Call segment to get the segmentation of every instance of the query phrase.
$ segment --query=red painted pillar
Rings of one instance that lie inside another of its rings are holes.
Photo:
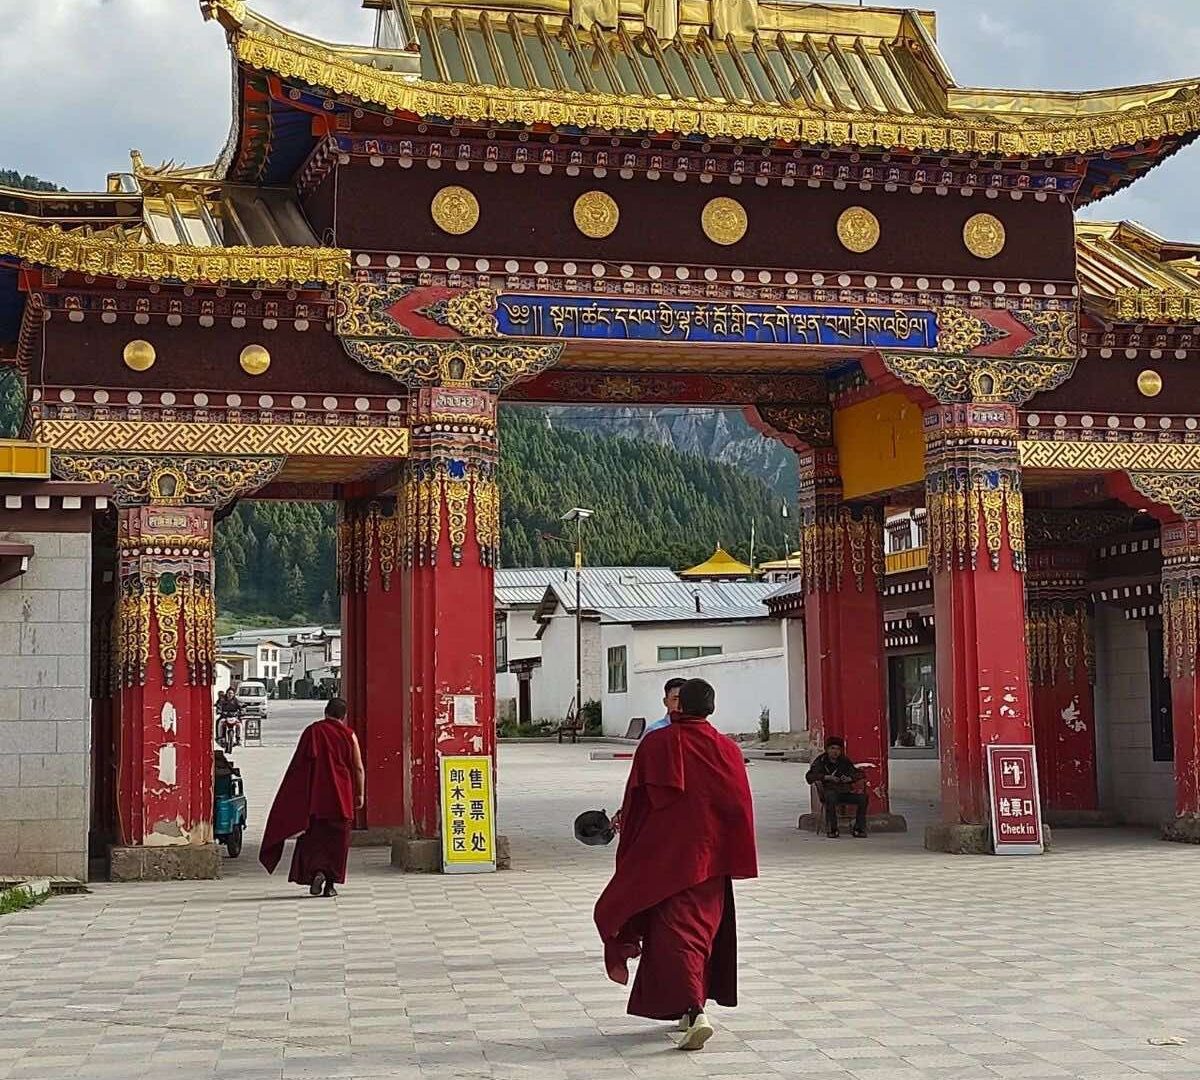
[[[842,502],[836,451],[829,447],[799,452],[802,577],[803,581],[808,724],[814,750],[833,734],[845,738],[849,757],[866,768],[871,812],[877,828],[890,814],[888,787],[888,729],[882,600],[883,556],[882,516],[876,507],[851,508]],[[898,827],[903,819],[892,819]]]
[[[1165,834],[1168,839],[1200,842],[1200,672],[1197,667],[1197,651],[1200,644],[1200,519],[1166,522],[1161,530],[1164,649],[1164,662],[1171,680],[1176,794],[1176,820],[1167,827]]]
[[[496,473],[496,396],[488,391],[468,388],[422,388],[410,400],[413,443],[404,486],[404,622],[409,634],[404,667],[405,698],[404,757],[409,786],[405,794],[406,832],[416,839],[431,839],[439,835],[438,756],[444,754],[495,754],[495,663],[493,571],[499,545],[499,503]]]
[[[1087,551],[1081,547],[1031,551],[1028,561],[1026,630],[1032,691],[1033,721],[1043,808],[1049,818],[1098,811],[1094,694],[1094,656],[1091,621],[1087,601]]]
[[[212,830],[213,790],[213,710],[211,686],[215,656],[212,556],[213,510],[202,507],[151,504],[118,511],[118,613],[113,643],[118,769],[116,787],[118,847],[110,854],[113,878],[156,876],[215,876],[218,865]]]
[[[1023,507],[1016,450],[1017,412],[1010,404],[955,404],[937,406],[926,412],[926,500],[934,599],[943,821],[950,825],[984,825],[988,820],[984,749],[989,743],[1033,743],[1030,690],[1025,635],[1024,584],[1025,554]]]
[[[408,786],[403,754],[403,695],[400,679],[408,639],[404,623],[403,583],[398,561],[402,525],[394,497],[352,500],[343,504],[339,525],[338,564],[344,631],[343,692],[348,703],[350,720],[360,741],[366,772],[366,801],[358,826],[371,831],[379,830],[383,839],[405,825],[405,793]]]

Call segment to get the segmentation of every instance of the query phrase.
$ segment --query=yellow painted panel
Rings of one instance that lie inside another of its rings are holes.
[[[844,499],[852,499],[924,482],[924,442],[921,409],[901,393],[890,393],[834,411],[834,436],[842,478]]]
[[[0,439],[0,478],[11,479],[50,479],[50,448],[46,445],[24,441]]]

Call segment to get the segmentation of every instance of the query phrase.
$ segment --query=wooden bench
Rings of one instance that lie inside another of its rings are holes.
[[[572,744],[577,743],[578,736],[582,733],[583,727],[582,718],[576,714],[573,703],[567,716],[558,726],[555,732],[559,744],[563,743],[564,735],[569,735]]]

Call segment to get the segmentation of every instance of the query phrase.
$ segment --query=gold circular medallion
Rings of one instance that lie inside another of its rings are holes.
[[[598,239],[607,237],[615,231],[619,220],[619,207],[613,198],[601,191],[589,191],[578,197],[574,204],[573,211],[574,222],[581,233],[589,238]]]
[[[963,237],[965,245],[971,254],[982,259],[992,259],[1003,250],[1006,240],[1006,233],[1003,223],[996,217],[988,213],[977,213],[967,220],[963,229]]]
[[[1161,391],[1164,384],[1159,373],[1151,369],[1141,371],[1137,378],[1137,386],[1140,393],[1147,397],[1156,397]]]
[[[245,347],[241,352],[239,359],[240,366],[248,374],[255,376],[263,374],[270,366],[271,358],[267,349],[260,345],[253,344]]]
[[[837,223],[837,235],[844,247],[855,253],[865,253],[875,247],[880,237],[880,225],[875,215],[865,208],[856,206],[846,209],[839,217]]]
[[[156,351],[152,344],[142,339],[133,339],[126,344],[123,351],[123,359],[126,366],[135,371],[146,371],[156,362]]]
[[[449,186],[437,191],[431,203],[431,214],[436,225],[445,232],[452,235],[462,235],[468,233],[478,223],[480,212],[478,200],[472,192],[462,186]]]
[[[704,233],[712,242],[723,245],[733,245],[744,237],[748,228],[748,218],[745,209],[736,200],[726,197],[718,197],[709,201],[702,210],[701,222]]]

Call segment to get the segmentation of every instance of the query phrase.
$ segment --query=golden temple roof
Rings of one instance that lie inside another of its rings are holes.
[[[213,178],[213,167],[146,166],[139,151],[131,151],[131,172],[110,174],[106,193],[36,193],[0,187],[0,256],[8,255],[51,268],[126,278],[175,279],[186,282],[207,281],[332,284],[350,277],[349,251],[320,246],[291,189],[232,184]]]
[[[935,44],[935,21],[930,13],[762,0],[447,0],[368,0],[381,11],[377,47],[332,46],[294,33],[248,10],[242,0],[201,0],[205,15],[223,24],[238,62],[362,102],[427,118],[753,138],[822,144],[1015,156],[1101,152],[1167,136],[1194,136],[1200,129],[1199,79],[1095,92],[1038,92],[958,88]],[[672,29],[659,35],[649,22]]]
[[[1107,223],[1080,221],[1076,223],[1077,272],[1084,303],[1110,321],[1158,323],[1200,323],[1200,245],[1169,242],[1134,222]]]
[[[702,563],[688,569],[680,571],[680,578],[715,578],[752,577],[754,572],[751,567],[739,561],[729,554],[722,546],[718,545],[710,558]]]

